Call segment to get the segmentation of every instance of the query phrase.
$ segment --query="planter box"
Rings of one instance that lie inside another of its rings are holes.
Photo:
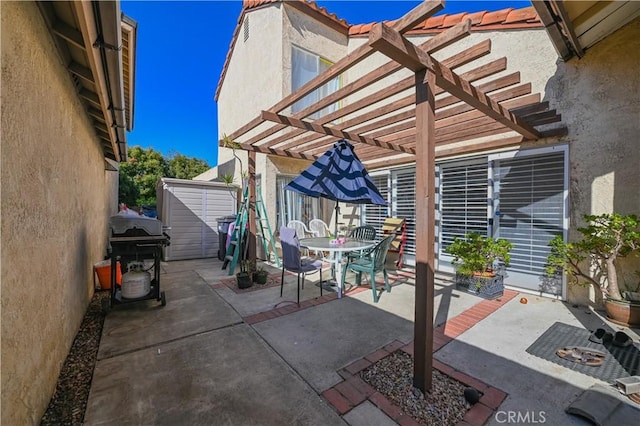
[[[471,276],[461,275],[456,273],[456,288],[486,299],[494,299],[502,296],[504,291],[503,280],[503,276],[497,273],[494,277]]]
[[[619,301],[611,299],[606,299],[604,304],[608,319],[612,322],[621,325],[633,328],[640,327],[640,303],[625,301]]]

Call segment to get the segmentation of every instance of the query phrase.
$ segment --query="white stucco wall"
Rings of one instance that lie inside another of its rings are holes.
[[[293,44],[334,62],[346,55],[347,37],[291,7],[281,3],[276,3],[266,7],[249,11],[247,15],[250,25],[250,34],[248,42],[244,42],[242,27],[234,48],[233,53],[218,100],[218,115],[219,135],[229,134],[259,115],[261,111],[271,107],[291,92],[291,55]],[[256,174],[262,178],[262,194],[272,230],[276,231],[276,175],[283,173],[295,175],[311,164],[306,161],[289,159],[272,162],[267,155],[258,154],[256,161]],[[233,173],[236,177],[236,182],[240,184],[240,174],[239,163],[234,159],[231,149],[219,148],[218,161],[220,174]],[[246,172],[248,164],[247,153],[243,151],[236,151]],[[269,128],[271,124],[262,126],[250,135]]]
[[[640,150],[637,145],[640,132],[640,73],[637,68],[640,63],[640,19],[639,17],[588,50],[582,59],[574,58],[567,62],[558,61],[555,72],[548,82],[547,91],[562,114],[569,131],[566,138],[570,143],[570,218],[571,224],[570,239],[579,237],[575,227],[583,225],[582,218],[583,214],[598,214],[614,212],[640,214]],[[588,292],[579,287],[569,287],[569,299],[578,303],[590,303]],[[630,273],[640,268],[640,261],[621,267],[623,281],[636,283],[638,278]]]
[[[38,424],[54,391],[57,378],[93,293],[93,264],[106,255],[108,217],[117,209],[117,173],[105,171],[103,153],[67,70],[64,66],[35,2],[5,2],[1,7],[2,79],[1,87],[2,107],[1,112],[2,146],[1,177],[2,186],[1,255],[2,374],[1,381],[2,425]]]

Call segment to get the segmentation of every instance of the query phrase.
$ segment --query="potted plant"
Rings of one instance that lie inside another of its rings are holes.
[[[268,273],[264,268],[263,266],[258,266],[253,273],[253,280],[255,283],[263,285],[267,283],[268,277]]]
[[[510,254],[513,244],[506,240],[483,236],[479,233],[471,232],[466,234],[464,238],[455,237],[452,243],[446,248],[446,252],[453,257],[452,264],[456,266],[456,284],[458,288],[487,299],[492,299],[500,296],[504,293],[503,275],[497,272],[498,267],[508,267],[510,262]]]
[[[626,215],[613,213],[597,215],[583,215],[586,225],[577,229],[581,236],[579,241],[566,243],[561,236],[557,236],[549,244],[551,251],[548,257],[547,274],[551,276],[566,272],[571,284],[592,286],[601,298],[610,321],[623,325],[640,327],[640,302],[637,297],[639,282],[634,286],[627,284],[626,291],[622,291],[619,280],[619,259],[632,255],[637,255],[640,248],[640,222],[638,216],[632,214]]]
[[[248,260],[242,259],[239,263],[240,268],[240,272],[236,273],[237,283],[238,288],[241,289],[249,288],[253,285],[252,272],[252,262]]]

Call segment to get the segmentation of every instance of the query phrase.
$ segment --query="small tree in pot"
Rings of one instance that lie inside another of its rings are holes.
[[[508,267],[510,263],[510,254],[513,244],[506,240],[483,236],[477,232],[466,233],[464,238],[455,237],[452,243],[444,250],[453,257],[452,264],[456,266],[456,282],[458,287],[486,298],[494,298],[503,294],[503,275],[495,273],[498,266]]]
[[[625,292],[624,296],[619,282],[618,265],[618,260],[633,254],[637,255],[640,248],[640,221],[637,215],[621,215],[613,212],[612,214],[590,215],[583,216],[587,226],[576,229],[582,234],[580,241],[569,243],[565,243],[562,237],[558,236],[549,243],[551,250],[547,260],[547,273],[551,276],[563,271],[567,274],[572,284],[585,285],[590,285],[602,295],[607,313],[612,321],[626,325],[634,324],[640,326],[640,304],[632,303],[633,291]],[[623,318],[618,317],[616,311],[620,309],[626,311]]]

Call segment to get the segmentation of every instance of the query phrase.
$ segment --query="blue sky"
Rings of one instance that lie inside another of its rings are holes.
[[[224,1],[134,1],[122,0],[121,5],[123,12],[138,22],[135,93],[134,128],[128,135],[128,146],[152,147],[166,156],[177,153],[205,160],[212,166],[217,165],[217,107],[214,100],[215,91],[242,5],[242,0]],[[417,5],[420,1],[360,0],[317,0],[318,4],[351,24],[358,24],[399,18]],[[531,6],[530,1],[464,1],[448,0],[443,13],[472,12],[482,10],[498,10],[509,7],[519,8]]]

